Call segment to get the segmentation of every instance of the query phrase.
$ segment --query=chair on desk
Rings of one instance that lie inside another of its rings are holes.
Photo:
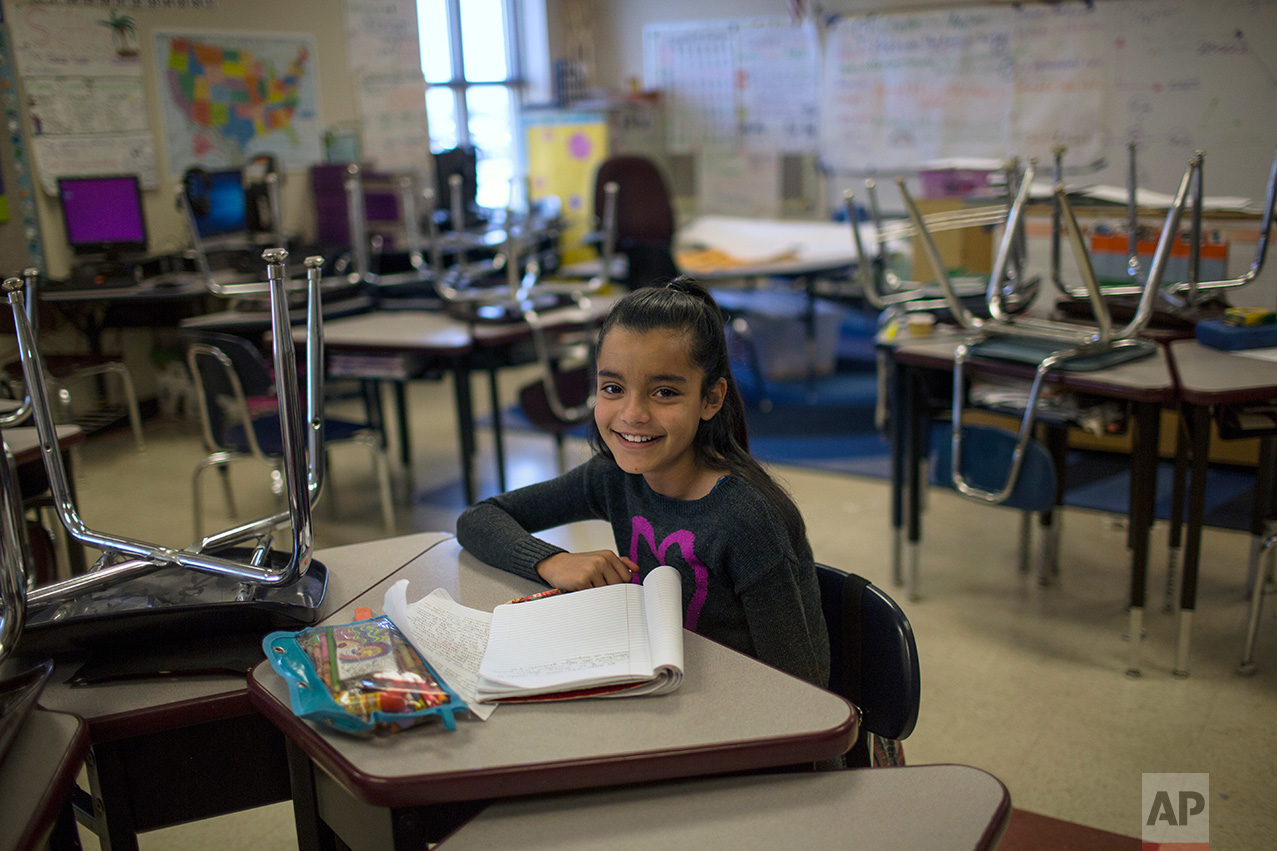
[[[205,445],[209,454],[197,465],[193,483],[195,536],[202,536],[201,474],[211,466],[219,469],[229,511],[234,517],[235,509],[229,479],[229,463],[250,458],[271,466],[273,486],[277,495],[282,481],[279,466],[283,451],[274,379],[262,353],[242,337],[211,331],[183,331],[182,340],[197,395]],[[387,533],[394,533],[395,524],[388,458],[380,435],[367,423],[324,417],[324,448],[345,443],[363,446],[370,451],[378,479],[383,520]]]
[[[864,578],[819,563],[816,567],[826,625],[830,640],[831,672],[829,688],[855,705],[860,713],[862,734],[845,758],[849,768],[876,764],[874,756],[876,751],[899,752],[894,744],[908,737],[916,725],[920,702],[920,671],[916,643],[908,617],[887,594]],[[882,749],[874,746],[873,737],[884,740]]]

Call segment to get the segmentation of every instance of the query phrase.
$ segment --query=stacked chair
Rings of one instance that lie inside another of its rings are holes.
[[[1092,314],[1090,322],[1069,322],[1014,314],[1004,299],[1004,285],[1015,248],[1034,168],[1032,160],[1013,202],[995,258],[985,298],[986,317],[969,310],[951,283],[929,228],[902,182],[901,189],[908,214],[938,279],[947,309],[963,335],[954,355],[949,439],[939,446],[933,475],[937,481],[982,504],[1011,506],[1026,512],[1048,512],[1057,501],[1057,478],[1051,453],[1031,438],[1039,415],[1039,401],[1045,377],[1054,370],[1091,371],[1153,354],[1157,344],[1138,336],[1149,321],[1198,160],[1188,165],[1162,228],[1155,255],[1129,323],[1116,327],[1108,303],[1096,280],[1088,249],[1062,184],[1056,183],[1054,192]],[[1032,367],[1034,372],[1017,433],[963,424],[966,399],[965,365],[971,357],[1008,361]],[[1043,577],[1053,570],[1059,531],[1057,523],[1044,543]],[[918,582],[918,552],[909,553],[910,565],[906,582],[915,596]]]
[[[313,623],[318,617],[327,582],[327,570],[313,558],[312,506],[322,491],[324,475],[324,435],[319,261],[307,264],[309,299],[306,410],[303,414],[293,340],[289,328],[285,283],[287,251],[273,248],[265,252],[272,309],[273,341],[277,376],[285,510],[216,533],[180,549],[91,529],[80,517],[62,464],[33,330],[24,310],[21,279],[4,281],[14,317],[36,425],[59,518],[72,539],[103,554],[88,573],[29,589],[20,573],[27,560],[7,464],[3,470],[5,501],[1,521],[5,538],[0,590],[4,598],[3,653],[16,646],[25,654],[101,646],[102,640],[164,640],[192,634],[215,634]],[[286,527],[286,547],[276,550],[274,541]]]

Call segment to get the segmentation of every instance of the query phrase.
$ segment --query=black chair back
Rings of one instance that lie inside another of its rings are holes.
[[[245,338],[221,332],[184,330],[181,334],[181,343],[184,353],[194,344],[203,344],[217,349],[230,359],[245,398],[269,396],[274,392],[274,381],[264,355]],[[222,363],[206,355],[196,359],[212,436],[220,442],[229,427],[239,425],[238,421],[228,422],[221,400],[233,400],[235,395],[230,376]]]
[[[823,565],[816,565],[831,651],[831,690],[855,704],[861,712],[861,728],[887,739],[901,740],[910,735],[917,721],[920,699],[920,677],[917,650],[911,625],[901,608],[883,591],[864,578]]]

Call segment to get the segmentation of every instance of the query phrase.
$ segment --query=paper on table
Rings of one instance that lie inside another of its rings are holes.
[[[475,717],[486,721],[497,705],[479,703],[477,692],[478,667],[485,653],[492,614],[457,604],[445,590],[439,588],[409,606],[406,599],[408,580],[399,580],[386,591],[383,609],[393,622],[401,626],[400,630],[450,687],[459,694]]]

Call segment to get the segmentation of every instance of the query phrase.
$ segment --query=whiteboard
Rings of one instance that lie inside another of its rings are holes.
[[[1206,194],[1262,198],[1277,142],[1277,0],[1070,0],[1060,3],[952,6],[941,10],[836,17],[817,26],[772,19],[648,25],[644,30],[645,83],[665,93],[668,148],[675,154],[733,145],[749,150],[818,154],[825,169],[845,176],[915,172],[938,160],[1037,157],[1048,175],[1053,146],[1062,145],[1070,183],[1126,184],[1128,143],[1135,142],[1139,186],[1172,194],[1193,152],[1204,149]],[[803,117],[818,114],[816,131]]]
[[[1172,192],[1191,155],[1198,149],[1206,151],[1205,184],[1208,194],[1262,197],[1277,141],[1277,4],[1274,0],[1123,0],[1116,2],[977,6],[927,12],[842,18],[829,26],[823,60],[821,154],[826,166],[841,172],[870,173],[916,169],[933,160],[960,157],[1036,157],[1049,164],[1054,146],[1064,145],[1066,165],[1092,174],[1079,182],[1126,183],[1128,142],[1135,142],[1140,186]]]

